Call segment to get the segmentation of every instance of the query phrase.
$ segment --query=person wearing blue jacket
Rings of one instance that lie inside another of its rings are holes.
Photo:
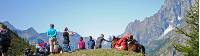
[[[90,38],[88,42],[87,41],[88,47],[88,49],[94,49],[95,43],[95,42],[92,38],[92,36],[89,36]]]
[[[48,30],[47,35],[49,38],[50,49],[50,53],[55,53],[55,50],[54,50],[56,42],[57,42],[56,36],[57,34],[57,32],[54,28],[54,24],[50,24],[50,28]]]

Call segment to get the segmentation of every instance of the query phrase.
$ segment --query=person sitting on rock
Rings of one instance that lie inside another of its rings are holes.
[[[78,43],[78,49],[80,50],[85,49],[85,42],[83,41],[83,37],[80,37],[80,41]]]
[[[88,49],[94,49],[95,43],[95,42],[92,38],[92,36],[89,36],[90,39],[89,40],[87,43],[88,45]]]

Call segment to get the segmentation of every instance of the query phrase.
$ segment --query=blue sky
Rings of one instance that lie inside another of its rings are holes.
[[[1,0],[0,3],[0,21],[8,21],[17,28],[23,30],[28,29],[26,28],[32,27],[38,31],[39,33],[44,32],[46,32],[49,27],[50,22],[51,23],[55,24],[55,28],[59,31],[63,31],[64,28],[67,27],[72,31],[73,31],[77,32],[83,36],[95,35],[99,35],[101,33],[108,35],[118,35],[124,32],[125,29],[128,23],[135,20],[136,19],[142,20],[146,17],[152,16],[152,15],[156,13],[164,2],[163,0],[11,0]]]

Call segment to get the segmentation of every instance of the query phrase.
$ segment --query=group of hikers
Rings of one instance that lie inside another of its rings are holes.
[[[70,47],[70,41],[69,37],[74,35],[75,34],[74,32],[70,32],[67,27],[64,29],[63,36],[63,40],[64,38],[63,43],[63,47],[61,47],[58,43],[57,39],[56,35],[57,37],[57,32],[55,28],[54,30],[54,24],[50,24],[50,27],[47,32],[47,35],[49,39],[48,43],[42,42],[39,40],[37,41],[36,48],[36,55],[42,55],[55,54],[63,52],[72,52],[71,48]],[[102,45],[101,45],[103,41],[111,42],[113,41],[109,41],[105,39],[104,40],[104,35],[102,34],[101,33],[100,37],[98,37],[96,41],[94,40],[92,36],[89,36],[89,39],[86,43],[83,39],[83,37],[80,37],[78,42],[77,45],[78,49],[75,50],[91,49],[95,49],[102,48]],[[30,48],[28,48],[24,51],[26,51],[25,54],[26,55],[28,56],[32,54],[31,53]],[[87,43],[87,47],[86,49],[86,45]]]
[[[63,52],[71,52],[70,43],[70,36],[73,36],[75,33],[69,31],[67,27],[64,29],[63,36],[64,41],[63,42],[63,47],[62,47],[58,44],[57,37],[56,37],[58,33],[57,32],[55,28],[54,30],[54,24],[50,24],[50,27],[47,32],[48,39],[49,37],[48,43],[46,43],[42,41],[38,40],[36,46],[36,51],[34,52],[31,51],[31,48],[29,47],[25,49],[25,56],[31,56],[35,53],[34,55],[39,56],[46,56],[50,54],[55,54]],[[102,33],[96,40],[96,42],[91,35],[90,37],[89,35],[89,39],[85,44],[85,40],[84,42],[83,37],[80,37],[80,39],[77,44],[78,49],[76,50],[91,49],[97,49],[102,48],[102,45],[103,41],[112,42],[112,43],[111,47],[118,50],[123,50],[139,52],[144,52],[144,46],[140,45],[134,38],[133,40],[133,35],[127,34],[125,34],[121,37],[117,37],[113,36],[113,40],[111,41],[107,41],[109,40],[104,39],[104,35]],[[7,32],[7,30],[2,27],[1,26],[0,24],[0,42],[7,42],[9,43],[1,44],[0,45],[0,52],[3,54],[0,56],[6,56],[6,53],[8,49],[6,45],[6,44],[10,43],[10,42],[9,38],[8,40],[3,40],[4,38],[2,37],[8,37],[10,36],[6,34]],[[87,43],[87,47],[86,49],[86,45]]]
[[[125,34],[121,37],[115,38],[117,37],[113,36],[113,40],[111,41],[107,41],[109,40],[104,39],[104,35],[102,34],[101,33],[100,37],[97,38],[96,43],[93,39],[92,36],[89,36],[89,41],[87,41],[88,49],[97,49],[102,48],[102,43],[103,41],[112,42],[112,46],[110,47],[120,50],[126,50],[131,51],[140,52],[144,53],[145,52],[144,47],[144,46],[139,44],[133,37],[133,35],[129,34]],[[50,49],[50,53],[58,53],[55,48],[56,48],[57,39],[56,38],[57,33],[55,29],[54,28],[54,24],[50,24],[50,28],[47,33],[47,34],[49,38]],[[63,40],[64,47],[66,47],[64,51],[66,50],[67,52],[71,50],[70,49],[69,41],[70,43],[69,36],[75,34],[71,32],[70,33],[67,27],[64,29],[63,36],[64,42]],[[79,50],[86,49],[85,46],[85,40],[84,42],[83,37],[80,37],[80,40],[78,42],[78,48]],[[115,39],[119,39],[115,41],[114,41]]]

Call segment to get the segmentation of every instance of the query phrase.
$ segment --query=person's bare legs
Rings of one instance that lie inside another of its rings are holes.
[[[4,52],[3,51],[2,56],[6,56],[8,55]]]
[[[54,45],[53,47],[53,41],[52,40],[54,39],[49,38],[50,49],[50,53],[51,53],[55,52],[53,51],[54,47],[53,49]]]
[[[55,39],[53,42],[53,51],[55,55],[56,51],[55,46],[56,48],[55,43]]]
[[[53,47],[54,53],[57,53],[58,52],[56,44],[57,44],[57,42],[55,38],[53,42]]]

